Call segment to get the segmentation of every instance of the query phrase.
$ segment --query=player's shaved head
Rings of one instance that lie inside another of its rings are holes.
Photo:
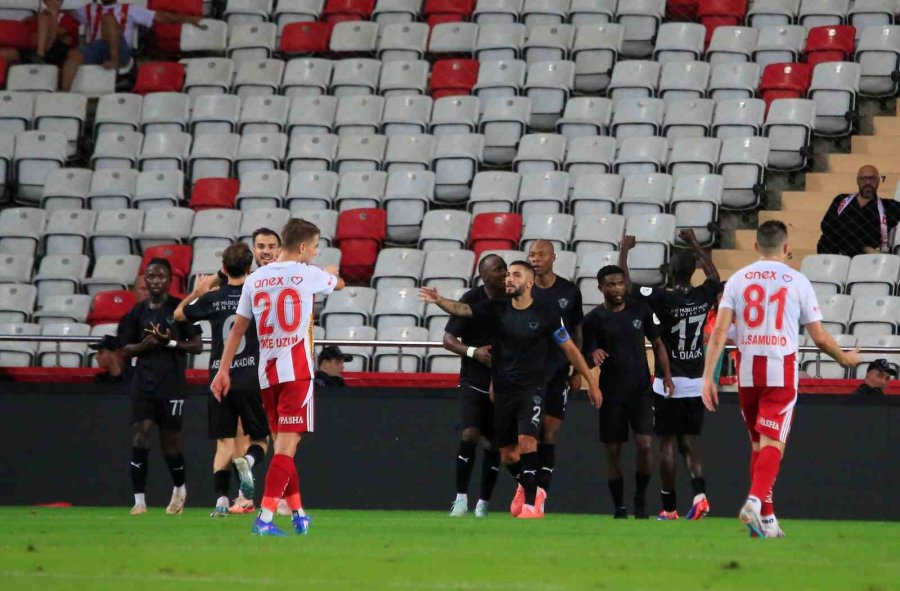
[[[776,220],[769,220],[760,225],[757,231],[756,241],[759,252],[764,255],[768,255],[775,254],[782,251],[788,236],[787,227],[782,221]]]
[[[871,199],[877,196],[877,191],[881,178],[878,169],[872,165],[864,165],[858,170],[857,177],[857,182],[860,196],[865,199]]]
[[[547,276],[553,272],[554,263],[556,259],[555,247],[552,241],[541,239],[533,242],[529,248],[528,261],[533,268],[536,276],[541,277]]]
[[[495,254],[488,254],[480,260],[478,267],[479,273],[480,275],[484,273],[501,266],[505,269],[506,264],[503,258]]]
[[[507,266],[505,260],[501,257],[495,254],[488,254],[479,262],[478,269],[479,277],[486,288],[493,292],[494,297],[499,297],[503,293],[505,280],[507,273]]]
[[[534,241],[531,246],[530,251],[541,250],[547,250],[551,253],[555,254],[555,247],[552,241],[544,239],[540,239]]]

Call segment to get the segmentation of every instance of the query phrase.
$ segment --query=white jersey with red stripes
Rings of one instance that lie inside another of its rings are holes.
[[[255,318],[260,348],[259,381],[262,389],[278,384],[292,381],[311,380],[314,376],[312,333],[312,316],[315,295],[319,293],[330,294],[337,285],[337,278],[317,266],[296,262],[274,262],[258,269],[246,279],[236,313],[246,318]]]
[[[760,260],[734,273],[726,284],[720,307],[734,310],[735,342],[739,351],[739,387],[783,387],[796,388],[798,382],[797,359],[800,326],[823,319],[810,281],[804,275],[781,262]]]

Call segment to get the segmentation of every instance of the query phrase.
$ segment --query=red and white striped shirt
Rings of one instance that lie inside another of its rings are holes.
[[[285,382],[311,380],[314,374],[311,323],[315,293],[331,293],[337,285],[337,278],[316,266],[295,262],[275,262],[260,268],[246,279],[236,313],[248,319],[255,318],[260,348],[259,381],[262,389]]]
[[[808,279],[801,273],[780,262],[770,261],[758,261],[738,271],[727,281],[720,307],[734,310],[735,341],[739,351],[739,375],[738,382],[740,387],[797,387],[798,379],[797,356],[800,326],[823,319],[815,294]]]

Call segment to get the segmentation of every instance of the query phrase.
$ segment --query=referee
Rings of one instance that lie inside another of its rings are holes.
[[[608,484],[613,501],[615,518],[628,518],[624,500],[624,483],[621,462],[621,447],[629,438],[629,430],[633,431],[637,455],[634,501],[634,518],[645,519],[649,517],[646,506],[646,491],[651,475],[651,452],[653,417],[650,374],[645,347],[645,339],[652,343],[657,366],[662,368],[666,392],[672,393],[673,388],[667,352],[659,334],[659,321],[646,303],[626,298],[625,273],[621,266],[609,265],[600,269],[597,276],[598,286],[604,297],[604,303],[593,310],[585,317],[583,325],[584,353],[592,363],[600,368],[600,384],[606,399],[598,414],[600,438],[606,449]]]

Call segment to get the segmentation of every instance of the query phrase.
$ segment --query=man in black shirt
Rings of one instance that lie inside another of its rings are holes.
[[[553,243],[547,240],[536,240],[529,249],[529,261],[535,269],[535,283],[532,293],[534,300],[541,305],[558,308],[565,327],[579,351],[582,345],[582,327],[583,313],[581,292],[574,283],[554,273],[556,255]],[[564,419],[569,391],[580,389],[580,376],[575,372],[570,372],[570,365],[564,354],[551,342],[547,368],[547,383],[544,418],[538,451],[541,467],[538,477],[538,485],[549,493],[555,462],[555,445],[556,437]]]
[[[121,346],[117,338],[112,335],[105,335],[101,340],[88,346],[91,350],[96,351],[96,360],[98,365],[103,371],[94,375],[94,383],[113,383],[122,384],[130,374],[129,368],[125,364]]]
[[[209,437],[217,441],[213,465],[213,483],[217,500],[211,516],[227,516],[229,512],[230,468],[233,463],[241,482],[241,491],[244,497],[252,503],[255,491],[253,467],[261,464],[266,452],[269,429],[259,390],[257,365],[259,354],[259,346],[255,331],[247,331],[231,366],[232,388],[230,395],[220,402],[210,392],[208,396],[208,421]],[[176,308],[175,320],[194,323],[210,321],[212,333],[212,346],[209,369],[212,377],[218,370],[225,339],[233,324],[244,281],[252,266],[253,256],[249,248],[243,243],[234,243],[225,249],[222,256],[222,271],[227,281],[216,289],[210,287],[219,280],[216,275],[196,277],[194,291]],[[243,456],[234,448],[239,418],[251,441]],[[236,507],[235,512],[248,512],[242,507]]]
[[[162,449],[174,483],[173,495],[166,510],[168,514],[177,514],[183,511],[186,496],[184,459],[181,448],[182,411],[186,384],[187,353],[196,354],[202,351],[201,331],[192,324],[174,321],[174,312],[180,300],[168,294],[171,283],[171,268],[167,259],[155,258],[145,268],[144,276],[149,294],[148,299],[132,308],[119,324],[119,337],[125,357],[131,360],[133,371],[130,388],[133,398],[131,479],[136,501],[130,513],[136,515],[146,513],[145,491],[151,431],[155,423],[159,429]]]
[[[352,360],[352,356],[346,355],[336,346],[328,346],[323,348],[317,359],[317,370],[314,377],[315,385],[319,387],[345,387],[346,383],[342,375],[344,368],[344,364]]]
[[[492,335],[491,355],[493,398],[495,406],[495,439],[501,453],[501,459],[515,477],[521,475],[521,483],[511,506],[511,513],[518,518],[542,518],[545,492],[537,486],[538,459],[537,454],[537,440],[540,430],[546,380],[545,370],[549,340],[553,338],[588,384],[588,393],[595,406],[599,407],[602,401],[600,390],[592,379],[587,365],[567,333],[557,309],[544,307],[534,301],[531,294],[534,281],[534,268],[526,261],[515,261],[509,265],[505,286],[509,300],[485,300],[472,305],[442,298],[434,288],[421,287],[420,296],[427,303],[434,303],[452,315],[466,317],[485,324]]]
[[[450,516],[463,517],[468,511],[468,500],[467,495],[479,439],[484,438],[484,450],[480,495],[475,510],[476,517],[485,517],[499,471],[500,455],[494,444],[494,406],[490,399],[491,367],[491,335],[484,324],[476,322],[472,318],[452,317],[446,325],[443,340],[444,348],[462,357],[459,381],[461,438],[457,452],[456,469],[456,497],[451,507]],[[497,255],[488,255],[481,260],[478,270],[483,285],[468,291],[461,297],[460,301],[471,306],[486,300],[502,300],[506,298],[505,283],[507,268],[505,261]]]
[[[818,242],[817,249],[818,254],[838,254],[852,257],[857,255],[889,252],[889,235],[900,219],[900,204],[892,199],[882,199],[876,194],[881,178],[878,170],[873,166],[864,166],[859,169],[857,179],[859,191],[852,195],[840,194],[835,197],[828,209],[821,223],[822,236]]]
[[[694,446],[694,438],[701,434],[705,410],[701,399],[704,356],[703,331],[709,311],[716,305],[720,284],[718,272],[713,263],[697,240],[693,230],[687,229],[680,233],[681,239],[692,247],[693,252],[678,249],[669,259],[669,272],[672,283],[672,289],[632,285],[630,291],[632,299],[646,301],[661,323],[660,333],[667,350],[675,389],[673,393],[667,394],[663,385],[664,375],[660,366],[656,365],[653,386],[654,431],[660,438],[659,448],[662,510],[659,515],[660,520],[678,519],[675,489],[676,472],[675,451],[677,447],[684,457],[690,474],[694,498],[691,509],[687,512],[687,519],[698,520],[709,512],[700,457]],[[627,263],[628,252],[635,246],[634,236],[625,236],[620,247],[619,262],[626,274],[626,283],[629,282]],[[706,275],[706,280],[700,287],[692,287],[691,280],[697,266],[697,259]]]
[[[598,271],[598,286],[604,297],[604,303],[586,315],[583,323],[584,353],[594,365],[600,367],[600,386],[604,393],[605,401],[599,412],[600,439],[606,447],[608,484],[614,502],[616,518],[627,518],[627,512],[624,503],[624,485],[621,463],[621,446],[629,439],[629,425],[633,432],[637,451],[636,488],[634,498],[635,518],[648,518],[645,495],[651,472],[650,462],[653,421],[650,386],[650,372],[645,349],[645,339],[652,343],[657,366],[662,368],[666,393],[674,391],[666,348],[659,336],[659,321],[646,303],[626,298],[625,272],[620,266],[608,265]]]
[[[885,359],[876,359],[869,364],[864,381],[858,388],[851,393],[853,395],[878,396],[884,395],[884,389],[888,387],[889,383],[892,378],[896,379],[898,375],[898,371],[896,365],[890,363]]]

